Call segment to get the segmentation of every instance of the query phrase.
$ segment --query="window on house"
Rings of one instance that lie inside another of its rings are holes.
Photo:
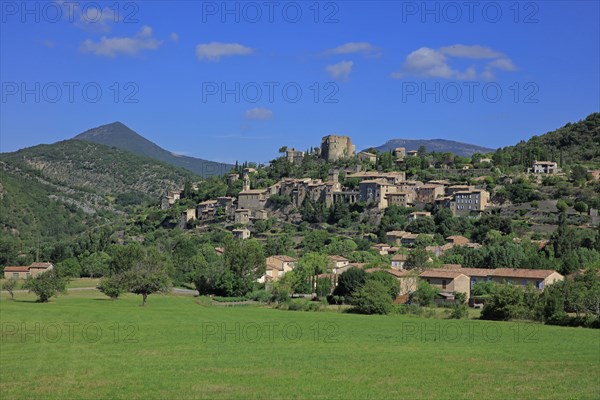
[[[447,281],[446,280],[442,280],[442,289],[446,289],[447,283]]]
[[[13,278],[18,279],[19,277],[19,273],[17,272],[13,272]]]

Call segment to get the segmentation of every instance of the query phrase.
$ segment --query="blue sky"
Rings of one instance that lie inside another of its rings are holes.
[[[493,147],[509,145],[556,128],[600,110],[600,10],[598,1],[475,2],[471,9],[465,2],[350,1],[326,2],[194,2],[190,1],[96,2],[1,2],[0,70],[2,85],[0,120],[1,152],[12,151],[25,147],[67,139],[87,129],[118,120],[170,151],[217,161],[247,160],[264,162],[274,158],[280,145],[304,149],[319,145],[321,136],[334,133],[351,136],[358,149],[379,145],[392,138],[444,138]]]

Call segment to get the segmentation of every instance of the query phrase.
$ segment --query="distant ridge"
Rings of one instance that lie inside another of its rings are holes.
[[[443,139],[432,139],[428,140],[412,139],[392,139],[380,146],[372,148],[382,152],[393,150],[398,147],[404,147],[407,151],[412,150],[417,150],[421,146],[425,146],[428,152],[450,152],[460,156],[469,157],[476,153],[485,153],[494,152],[495,149],[449,140]]]
[[[128,151],[136,154],[141,155],[173,165],[184,168],[203,177],[226,174],[234,165],[219,163],[197,158],[175,154],[162,148],[154,143],[148,140],[120,122],[114,122],[109,124],[100,126],[86,131],[74,137],[75,140],[81,140],[105,145]]]

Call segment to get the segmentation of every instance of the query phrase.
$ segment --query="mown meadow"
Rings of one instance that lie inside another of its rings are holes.
[[[0,397],[4,399],[35,398],[55,399],[90,398],[132,399],[187,398],[233,399],[238,398],[334,399],[397,398],[469,398],[501,399],[512,398],[597,399],[600,392],[600,330],[559,327],[528,323],[432,319],[409,316],[366,316],[335,312],[299,312],[252,306],[216,306],[205,299],[189,296],[150,296],[147,307],[140,307],[141,298],[130,294],[114,302],[95,290],[70,292],[45,304],[34,303],[34,295],[18,293],[14,302],[3,293],[0,302],[1,336],[0,367]]]

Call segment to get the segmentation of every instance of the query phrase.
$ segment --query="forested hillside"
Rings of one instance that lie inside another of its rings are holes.
[[[576,164],[595,165],[600,165],[600,113],[592,113],[583,120],[573,123],[569,123],[558,129],[539,136],[534,136],[527,141],[522,141],[516,145],[499,149],[494,156],[494,164],[499,165],[511,166],[520,165],[530,167],[534,160],[554,161],[563,166]]]
[[[0,222],[2,239],[19,241],[20,246],[30,245],[34,242],[53,242],[71,238],[104,224],[114,224],[125,215],[128,207],[146,203],[158,203],[159,197],[169,190],[183,187],[185,181],[198,181],[199,177],[188,171],[124,151],[97,144],[74,140],[70,140],[48,145],[42,145],[0,155],[0,166],[2,170],[0,193]]]

